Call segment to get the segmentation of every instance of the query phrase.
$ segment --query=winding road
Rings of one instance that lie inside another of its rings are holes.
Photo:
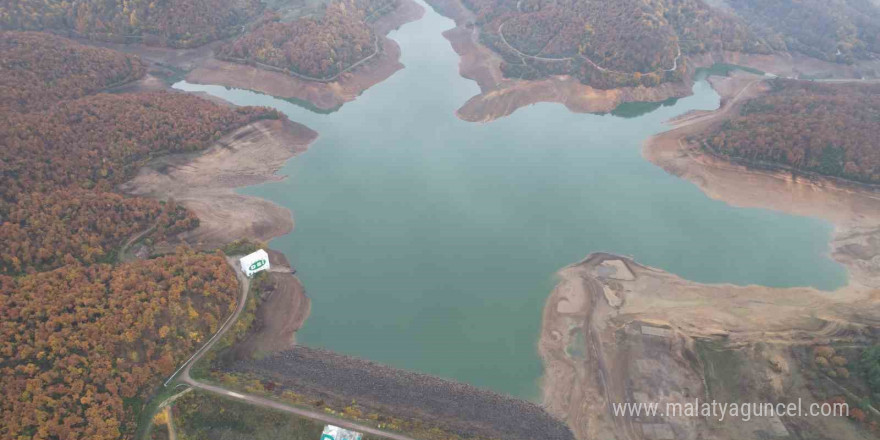
[[[521,58],[524,65],[526,58],[543,61],[557,62],[558,61],[569,61],[574,59],[574,57],[550,58],[526,54],[511,45],[506,39],[503,32],[504,24],[505,26],[509,20],[499,25],[498,30],[498,34],[505,46]],[[598,70],[603,72],[628,75],[633,74],[637,72],[626,72],[609,69],[600,66],[582,54],[578,54],[578,58],[582,59]],[[677,54],[674,60],[672,68],[660,70],[667,72],[676,70],[681,56],[681,47],[677,44]],[[549,40],[545,48],[550,43]]]
[[[164,382],[165,388],[176,380],[193,388],[230,398],[254,405],[285,412],[313,420],[334,425],[345,428],[394,440],[418,440],[412,437],[383,430],[337,417],[325,412],[314,411],[272,400],[264,397],[231,390],[215,385],[198,381],[191,376],[191,368],[209,352],[237,320],[246,307],[247,303],[250,281],[237,267],[237,258],[228,257],[227,261],[234,270],[239,281],[240,289],[240,297],[237,307],[233,313],[210,339]],[[269,271],[290,273],[290,268],[275,266]]]

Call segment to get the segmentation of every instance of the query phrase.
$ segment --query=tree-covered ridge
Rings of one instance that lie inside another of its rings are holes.
[[[880,4],[871,0],[727,0],[728,4],[757,30],[763,34],[780,41],[788,50],[801,52],[809,56],[833,62],[850,63],[858,59],[871,58],[880,52]]]
[[[71,1],[50,0],[11,0],[0,3],[0,28],[24,30],[55,30],[98,40],[118,42],[143,42],[149,44],[177,47],[193,47],[240,32],[243,25],[261,11],[262,3],[258,0],[94,0]]]
[[[68,39],[44,33],[30,32],[0,31],[0,112],[4,109],[23,112],[48,108],[61,100],[72,99],[95,93],[108,87],[141,78],[146,70],[138,57],[106,49],[86,46]]]
[[[377,15],[392,9],[397,5],[396,0],[338,0],[330,3],[315,17],[303,17],[290,22],[282,22],[277,16],[232,42],[221,46],[216,52],[218,56],[235,61],[260,63],[316,79],[329,79],[356,63],[376,53],[379,41],[367,22]]]
[[[134,412],[139,410],[144,390],[158,385],[206,339],[236,306],[237,282],[222,256],[180,252],[160,258],[121,265],[66,266],[57,270],[15,278],[0,275],[0,387],[5,397],[0,405],[0,438],[109,440],[130,437],[134,429]]]
[[[772,91],[766,95],[752,99],[745,103],[739,114],[716,129],[698,138],[704,147],[717,154],[754,163],[778,165],[804,171],[869,183],[880,183],[880,151],[876,139],[880,131],[880,86],[859,84],[824,84],[775,79]]]
[[[133,235],[155,226],[153,235],[163,237],[194,228],[199,222],[194,215],[172,202],[161,204],[153,199],[129,198],[113,193],[76,189],[61,189],[46,193],[30,193],[21,195],[16,203],[9,206],[0,227],[0,248],[4,249],[0,259],[0,274],[14,275],[18,273],[50,270],[65,264],[107,262],[114,255],[114,251]]]
[[[162,92],[132,94],[101,94],[59,103],[48,111],[25,114],[7,113],[0,115],[0,168],[0,202],[14,200],[22,193],[37,191],[48,191],[60,187],[101,188],[106,190],[130,177],[143,161],[159,154],[194,151],[205,148],[224,133],[262,118],[276,118],[280,116],[275,110],[253,107],[230,108],[222,106],[191,95]]]
[[[683,55],[721,49],[748,52],[767,53],[773,50],[770,44],[756,36],[737,18],[709,7],[701,0],[618,0],[606,1],[584,0],[464,0],[466,5],[476,13],[476,25],[480,27],[482,41],[505,59],[502,68],[506,76],[530,79],[555,74],[571,74],[587,84],[600,88],[642,85],[650,86],[681,79],[685,70]]]

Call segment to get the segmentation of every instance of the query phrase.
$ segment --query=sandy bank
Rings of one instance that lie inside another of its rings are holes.
[[[460,119],[473,122],[488,122],[511,114],[519,108],[541,102],[554,102],[563,104],[572,111],[583,113],[603,113],[612,111],[623,102],[646,101],[663,101],[669,98],[687,96],[692,92],[687,83],[667,83],[654,88],[632,87],[608,90],[601,90],[590,87],[569,76],[558,76],[532,81],[504,78],[500,68],[501,58],[478,41],[479,31],[474,25],[474,15],[458,0],[431,0],[430,4],[441,14],[454,20],[457,26],[443,34],[450,42],[456,53],[460,56],[459,71],[462,77],[476,81],[482,92],[470,99],[455,113]]]
[[[830,256],[847,268],[850,284],[831,293],[809,288],[782,289],[759,286],[711,285],[696,283],[619,256],[598,253],[557,273],[560,280],[545,304],[539,350],[544,363],[543,394],[548,411],[567,422],[578,438],[661,438],[671,434],[675,439],[781,437],[797,432],[815,432],[829,438],[869,438],[870,434],[845,419],[791,417],[745,422],[730,420],[723,423],[703,419],[614,417],[610,412],[612,402],[686,402],[695,398],[725,401],[817,401],[813,392],[817,386],[829,386],[839,395],[839,385],[831,379],[814,378],[797,355],[817,344],[838,343],[857,348],[880,340],[880,194],[876,189],[827,179],[794,178],[790,173],[751,169],[707,155],[685,143],[687,137],[721,123],[748,98],[765,92],[766,84],[756,75],[738,74],[731,77],[710,79],[725,104],[715,112],[693,112],[671,121],[676,128],[648,139],[644,149],[645,157],[671,173],[693,182],[711,197],[739,207],[754,207],[825,219],[835,225]]]
[[[695,113],[672,121],[676,128],[648,139],[642,153],[648,160],[675,175],[691,181],[699,187],[709,196],[734,206],[770,209],[796,215],[815,217],[829,221],[836,227],[831,244],[833,258],[845,266],[849,272],[851,286],[880,287],[880,189],[830,178],[794,176],[790,172],[759,169],[726,161],[705,153],[687,142],[688,137],[712,128],[736,112],[742,103],[766,90],[766,83],[743,76],[713,80],[713,85],[723,94],[724,106],[715,112]]]
[[[583,261],[558,272],[559,282],[545,304],[539,348],[546,370],[542,382],[545,407],[554,415],[566,421],[578,439],[623,438],[727,439],[784,437],[793,432],[815,432],[819,438],[870,438],[846,418],[793,417],[719,421],[711,418],[614,416],[612,403],[624,402],[658,402],[662,404],[701,401],[738,402],[816,402],[808,387],[816,380],[807,378],[792,353],[794,348],[835,342],[852,346],[864,345],[880,338],[880,292],[854,285],[831,294],[809,288],[775,289],[758,286],[708,285],[688,281],[658,269],[644,266],[624,257],[608,254],[593,254]],[[612,267],[626,265],[624,277]]]
[[[340,76],[336,81],[326,83],[303,80],[290,75],[241,64],[223,61],[215,58],[206,58],[186,75],[186,80],[193,83],[210,84],[246,89],[268,94],[276,97],[304,102],[322,111],[332,111],[353,100],[365,90],[383,81],[405,66],[399,62],[400,49],[396,42],[386,37],[381,37],[381,52],[377,57]],[[395,11],[382,17],[371,25],[378,35],[384,35],[408,22],[419,19],[425,12],[421,6],[410,0],[403,0]]]
[[[509,115],[519,108],[541,102],[554,102],[563,104],[571,111],[585,113],[608,113],[624,102],[658,102],[673,98],[689,96],[691,92],[689,81],[662,84],[656,87],[629,87],[606,90],[592,88],[569,76],[556,76],[538,80],[523,80],[504,78],[500,69],[501,57],[479,42],[479,30],[475,25],[475,15],[458,0],[430,0],[430,4],[441,14],[455,20],[456,27],[443,33],[460,57],[459,70],[462,77],[476,81],[482,92],[468,100],[455,114],[463,120],[475,122],[487,122]],[[731,52],[719,52],[686,57],[691,75],[697,67],[708,67],[716,63],[736,64],[754,68],[781,76],[806,76],[822,78],[856,78],[880,76],[880,61],[865,61],[851,66],[831,63],[796,54],[754,55]]]
[[[283,119],[258,121],[225,135],[205,151],[194,154],[165,156],[152,162],[140,170],[137,176],[119,187],[123,192],[134,195],[164,199],[173,198],[198,216],[201,225],[195,230],[182,234],[181,239],[197,248],[211,249],[241,238],[265,241],[289,233],[293,226],[293,218],[288,210],[263,199],[236,194],[235,188],[281,179],[276,173],[289,158],[302,151],[316,138],[317,134],[303,125]]]
[[[269,275],[269,282],[260,300],[260,304],[256,312],[255,320],[245,337],[235,345],[234,350],[236,357],[244,359],[290,349],[295,345],[295,334],[302,327],[310,312],[311,303],[300,280],[292,274],[292,268],[284,253],[269,249],[271,269]]]

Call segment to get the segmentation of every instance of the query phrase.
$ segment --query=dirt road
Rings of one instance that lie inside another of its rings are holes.
[[[230,390],[214,385],[198,381],[191,377],[191,368],[197,362],[212,348],[232,326],[246,307],[249,289],[249,280],[237,267],[237,258],[227,258],[230,266],[234,269],[240,285],[240,298],[237,308],[233,313],[214,335],[176,371],[165,381],[166,388],[176,379],[197,389],[232,398],[248,403],[289,413],[299,416],[357,431],[396,440],[417,440],[411,437],[382,430],[366,425],[356,423],[321,412],[308,410],[254,395],[246,394]],[[285,272],[284,268],[275,268],[276,271]]]

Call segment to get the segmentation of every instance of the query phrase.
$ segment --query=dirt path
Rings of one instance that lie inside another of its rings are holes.
[[[480,87],[480,94],[472,97],[456,111],[456,116],[463,120],[471,122],[488,122],[511,114],[520,108],[541,102],[554,102],[563,104],[571,111],[581,113],[609,113],[623,102],[643,101],[658,102],[691,94],[691,87],[684,82],[664,83],[656,87],[628,87],[616,89],[597,89],[583,84],[577,79],[568,75],[559,75],[537,80],[524,80],[505,78],[500,68],[502,61],[500,56],[479,42],[478,31],[474,25],[475,17],[459,0],[430,0],[431,5],[442,14],[454,20],[456,27],[442,33],[460,57],[459,72],[462,77],[474,80]],[[535,57],[521,52],[509,45],[504,36],[502,23],[499,40],[516,54],[545,61],[567,61],[564,59]]]
[[[327,413],[308,410],[274,401],[263,397],[247,394],[237,392],[213,385],[196,381],[190,378],[184,380],[189,384],[198,389],[244,402],[250,404],[285,412],[321,422],[338,426],[345,428],[394,440],[417,440],[411,437],[399,434],[389,432],[329,415]]]
[[[313,77],[296,72],[292,70],[283,68],[254,61],[230,57],[220,57],[215,55],[218,59],[247,65],[255,65],[258,67],[272,71],[281,72],[306,81],[310,81],[322,83],[330,83],[336,81],[339,77],[348,72],[367,62],[380,54],[379,37],[380,36],[376,35],[373,42],[374,46],[374,51],[369,55],[354,63],[332,76],[324,78]]]
[[[127,262],[133,260],[133,257],[127,255],[129,248],[136,242],[140,240],[145,236],[151,233],[156,229],[158,225],[158,221],[152,225],[148,228],[134,235],[127,240],[120,249],[119,251],[117,260],[120,262]]]
[[[239,281],[240,291],[240,298],[235,311],[210,339],[198,350],[176,371],[164,382],[166,387],[176,379],[194,388],[242,401],[247,403],[282,411],[326,423],[332,424],[346,428],[395,440],[416,440],[407,436],[389,432],[329,415],[327,413],[308,410],[289,405],[262,397],[233,391],[214,385],[198,381],[191,377],[191,368],[196,363],[213,347],[232,326],[246,307],[250,283],[248,278],[237,268],[237,259],[229,257],[228,262],[235,272]]]
[[[387,79],[404,67],[400,60],[400,49],[396,42],[387,37],[388,33],[404,24],[421,18],[425,10],[412,0],[403,0],[396,9],[378,18],[370,24],[376,34],[373,53],[330,78],[314,78],[266,65],[260,67],[212,58],[201,59],[186,75],[186,80],[193,83],[219,85],[250,90],[278,97],[302,102],[307,106],[323,112],[333,112],[346,103],[354,100],[369,88]]]
[[[177,436],[175,427],[173,419],[173,413],[170,407],[165,408],[167,424],[167,429],[169,440],[177,440]]]
[[[506,39],[503,32],[503,28],[509,20],[499,25],[497,32],[505,46],[520,57],[523,63],[526,64],[524,58],[526,58],[543,61],[572,61],[575,57],[552,58],[526,54],[511,45]],[[578,58],[582,59],[598,70],[603,72],[627,75],[631,75],[635,72],[627,72],[610,69],[600,66],[589,58],[578,53]],[[658,70],[658,72],[668,72],[676,70],[682,54],[680,44],[677,48],[677,54],[674,60],[672,68]],[[538,53],[540,54],[550,44],[551,40]]]
[[[230,267],[234,270],[239,282],[240,294],[239,301],[235,310],[211,338],[168,378],[163,384],[166,388],[181,373],[181,381],[185,383],[191,383],[190,371],[193,365],[197,362],[216,344],[235,322],[246,307],[250,284],[250,280],[241,272],[237,266],[237,258],[231,257],[227,257],[227,261]]]

